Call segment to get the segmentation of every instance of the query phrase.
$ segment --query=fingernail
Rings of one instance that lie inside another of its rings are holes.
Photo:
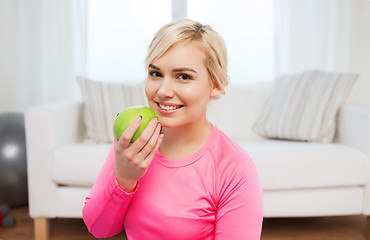
[[[142,116],[140,116],[135,120],[138,122],[140,122],[142,120]]]
[[[153,123],[157,123],[158,122],[158,118],[154,117],[156,118],[154,118],[151,120]]]

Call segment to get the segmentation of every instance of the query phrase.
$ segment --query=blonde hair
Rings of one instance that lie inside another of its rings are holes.
[[[211,80],[215,87],[219,89],[224,95],[225,93],[224,88],[228,85],[229,81],[227,73],[227,53],[225,43],[220,35],[208,25],[203,25],[198,22],[188,19],[177,19],[167,24],[158,30],[158,31],[151,42],[148,48],[148,54],[146,58],[146,69],[152,63],[161,57],[170,47],[179,42],[190,43],[197,47],[206,56],[206,60],[205,64],[210,75]]]

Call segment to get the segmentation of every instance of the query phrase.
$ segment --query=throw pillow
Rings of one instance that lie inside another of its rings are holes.
[[[87,132],[87,137],[97,143],[104,142],[110,142],[114,140],[113,127],[114,121],[117,114],[124,109],[131,106],[142,105],[146,105],[146,98],[144,92],[144,85],[142,84],[111,83],[95,81],[86,78],[78,77],[77,80],[81,90],[84,102],[84,121]]]
[[[357,74],[344,74],[320,71],[307,71],[300,74],[283,75],[276,79],[273,89],[263,109],[261,114],[252,128],[257,134],[270,138],[305,141],[318,142],[332,142],[336,128],[336,115],[339,108],[345,101],[351,90],[358,76]]]

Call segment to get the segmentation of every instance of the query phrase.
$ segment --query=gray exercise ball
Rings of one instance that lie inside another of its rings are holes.
[[[25,131],[24,122],[24,115],[20,113],[0,113],[0,204],[5,204],[9,206],[16,206],[28,204],[27,170],[26,153]]]

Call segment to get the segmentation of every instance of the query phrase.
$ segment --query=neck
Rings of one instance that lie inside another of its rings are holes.
[[[163,128],[164,138],[162,143],[160,147],[160,151],[163,156],[169,159],[180,159],[188,157],[200,149],[207,141],[210,135],[212,130],[212,125],[205,119],[201,120],[203,121],[198,121],[181,126],[172,128]]]

